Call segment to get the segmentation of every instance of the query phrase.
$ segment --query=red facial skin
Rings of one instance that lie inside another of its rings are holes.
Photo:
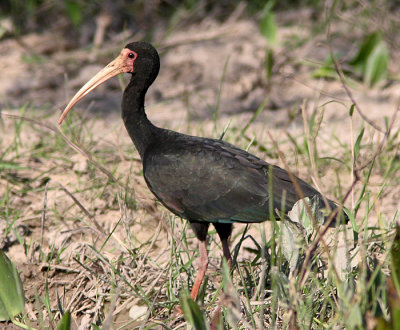
[[[132,73],[134,70],[134,64],[139,55],[136,52],[126,48],[121,51],[119,56],[111,62],[104,68],[100,71],[81,88],[75,95],[71,100],[64,110],[58,122],[60,126],[62,122],[66,116],[73,106],[94,89],[111,78],[121,73]]]

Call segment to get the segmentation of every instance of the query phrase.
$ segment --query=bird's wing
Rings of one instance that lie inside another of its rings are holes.
[[[144,166],[145,179],[150,189],[165,206],[175,213],[192,221],[217,222],[260,222],[269,219],[269,213],[270,197],[274,209],[289,211],[299,198],[296,192],[295,187],[288,173],[279,167],[272,166],[258,158],[244,151],[222,141],[209,139],[194,139],[178,141],[169,148],[155,149],[145,157]],[[305,196],[312,196],[320,193],[302,180],[298,179],[299,186]]]

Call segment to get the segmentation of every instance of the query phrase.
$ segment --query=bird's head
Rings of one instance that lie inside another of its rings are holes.
[[[87,82],[75,95],[70,101],[64,110],[58,122],[59,126],[60,125],[74,105],[97,87],[111,78],[122,73],[129,73],[133,74],[134,83],[139,83],[143,85],[143,89],[149,87],[156,77],[158,73],[160,65],[158,53],[152,45],[146,42],[134,42],[126,45],[117,58],[112,61]]]

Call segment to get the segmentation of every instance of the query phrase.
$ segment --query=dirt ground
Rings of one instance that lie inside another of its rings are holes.
[[[128,186],[134,188],[138,207],[134,211],[124,208],[119,196],[120,188],[103,192],[100,199],[95,197],[82,178],[86,178],[99,185],[108,182],[107,174],[90,165],[86,157],[69,147],[56,151],[51,158],[30,155],[28,151],[42,140],[57,140],[57,132],[25,121],[19,139],[15,139],[15,120],[8,115],[21,115],[21,108],[27,107],[23,115],[55,128],[60,112],[72,95],[93,75],[116,56],[123,45],[123,38],[112,40],[98,49],[69,49],[68,42],[51,31],[40,34],[29,34],[17,39],[0,40],[0,134],[2,150],[17,142],[20,148],[8,154],[6,161],[18,156],[19,165],[24,166],[15,173],[13,182],[5,175],[0,176],[0,201],[7,192],[9,205],[20,210],[17,218],[18,232],[0,236],[0,245],[21,271],[27,298],[27,315],[34,322],[39,322],[37,308],[33,303],[35,295],[42,296],[48,284],[54,310],[57,291],[78,319],[75,325],[86,329],[103,311],[94,301],[106,291],[97,285],[96,277],[83,270],[76,260],[78,250],[83,261],[86,254],[92,254],[86,243],[96,245],[98,239],[105,241],[99,230],[113,234],[103,253],[112,262],[124,254],[127,240],[150,242],[147,252],[161,267],[170,257],[171,234],[159,217],[170,217],[169,212],[156,202],[144,184],[138,155],[131,143],[120,118],[121,85],[129,78],[112,80],[89,95],[74,111],[91,121],[90,138],[82,138],[81,144],[94,154],[103,167]],[[366,128],[365,141],[379,143],[384,137],[363,121],[356,111],[351,121],[348,114],[351,102],[339,79],[321,80],[312,78],[313,63],[322,63],[329,53],[324,33],[317,34],[298,47],[288,48],[288,41],[310,34],[311,24],[307,23],[311,14],[305,10],[293,24],[284,24],[279,28],[273,77],[268,81],[265,77],[264,60],[267,41],[260,35],[256,21],[234,18],[223,23],[207,20],[165,37],[160,30],[154,36],[155,43],[161,54],[161,70],[158,78],[149,91],[146,100],[148,116],[156,125],[191,134],[218,138],[226,125],[230,123],[227,140],[245,149],[249,141],[235,132],[243,128],[260,105],[265,101],[265,108],[245,133],[267,149],[251,146],[250,151],[275,164],[285,166],[277,156],[271,158],[273,147],[269,132],[278,143],[293,171],[307,181],[312,182],[328,197],[337,200],[343,195],[335,189],[338,176],[345,192],[352,179],[351,169],[340,169],[340,162],[332,162],[331,167],[316,170],[324,176],[317,178],[310,167],[303,167],[304,160],[288,140],[288,133],[295,138],[303,136],[304,124],[301,109],[303,105],[309,119],[314,108],[323,109],[323,118],[317,141],[319,157],[343,157],[342,149],[351,149],[362,124]],[[394,80],[385,87],[367,88],[361,83],[350,84],[354,98],[369,120],[384,128],[384,117],[393,118],[399,99],[400,82]],[[399,210],[400,187],[388,183],[369,221],[376,224],[379,215],[389,221]],[[333,50],[353,54],[361,31],[355,29],[347,38],[332,39]],[[144,264],[132,271],[126,263],[121,270],[144,283],[155,283],[152,288],[162,287],[153,275],[140,280],[140,272],[154,265]],[[138,300],[125,297],[116,314],[121,321],[128,318],[128,311],[138,304]],[[213,242],[211,247],[212,269],[218,269],[221,251]],[[382,181],[382,174],[374,172],[371,178],[371,193],[376,195]],[[399,72],[399,53],[393,53],[390,63],[390,72]],[[49,261],[52,250],[62,250],[60,263]],[[82,305],[81,292],[92,292],[88,306]],[[219,102],[219,112],[215,123],[211,111]],[[27,190],[22,181],[35,179]],[[113,229],[121,219],[125,223],[113,233]],[[0,219],[0,233],[5,233],[4,221]],[[259,234],[259,228],[253,228],[251,232],[256,238]],[[332,26],[332,33],[339,32],[342,26]],[[82,206],[78,205],[67,191],[72,193]],[[177,219],[177,229],[186,225]],[[350,197],[345,203],[349,208],[353,202]],[[190,246],[197,246],[191,234]],[[372,151],[365,147],[366,159]],[[136,40],[141,35],[133,35],[129,40]],[[21,237],[30,243],[19,244]],[[400,128],[398,120],[394,125],[394,130]],[[99,263],[99,272],[107,271]],[[357,185],[353,197],[362,187]],[[290,18],[281,16],[283,23]],[[68,288],[65,296],[61,288]],[[69,158],[66,164],[61,157]]]

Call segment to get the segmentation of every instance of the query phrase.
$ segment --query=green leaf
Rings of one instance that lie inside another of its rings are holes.
[[[259,26],[261,34],[265,37],[270,44],[273,45],[276,43],[276,38],[277,26],[274,13],[272,11],[273,2],[269,1],[266,5],[263,10],[263,14],[260,21]]]
[[[59,322],[58,322],[57,326],[57,330],[69,330],[71,327],[71,313],[68,311],[66,311],[63,315]]]
[[[274,55],[274,53],[272,49],[267,49],[265,57],[266,79],[267,78],[268,82],[270,80],[272,76],[272,72],[273,66],[275,62]]]
[[[282,236],[282,250],[285,257],[289,264],[289,269],[292,274],[295,270],[299,260],[301,247],[304,240],[301,230],[296,226],[296,224],[288,220],[284,220],[282,226],[281,230]]]
[[[252,116],[243,129],[242,128],[241,134],[244,135],[252,123],[256,120],[259,115],[264,109],[268,101],[268,99],[265,99],[260,105],[257,109],[253,114]]]
[[[363,75],[364,82],[371,87],[383,80],[387,78],[387,70],[389,58],[389,51],[384,41],[380,32],[375,32],[366,36],[357,54],[349,63],[355,70]]]
[[[382,317],[378,317],[380,318],[377,318],[377,324],[375,329],[378,330],[392,330],[392,328],[390,324]]]
[[[395,278],[394,279],[394,274],[393,272],[391,277],[387,278],[386,285],[387,283],[387,297],[390,315],[390,322],[392,327],[390,328],[395,329],[399,329],[400,325],[400,296],[399,291],[400,290],[396,289],[396,286],[394,282]]]
[[[387,78],[387,70],[389,58],[389,52],[385,44],[382,41],[373,51],[369,57],[366,64],[364,75],[364,80],[370,88],[383,80]]]
[[[387,301],[389,309],[390,317],[389,321],[390,327],[386,328],[396,329],[400,329],[400,226],[397,224],[396,229],[395,237],[391,249],[391,276],[386,279],[387,295]],[[384,328],[385,323],[383,323],[381,328]]]
[[[360,305],[356,304],[355,304],[350,308],[350,312],[348,317],[346,321],[346,324],[348,328],[354,329],[358,328],[362,328],[362,315],[360,307]]]
[[[0,321],[10,320],[16,316],[24,311],[25,299],[23,287],[21,279],[15,266],[10,260],[4,252],[0,249]]]
[[[349,63],[351,65],[361,73],[363,72],[367,61],[373,51],[381,41],[382,39],[381,35],[379,32],[375,32],[370,34],[365,37],[363,42],[360,47],[358,52],[356,55]]]
[[[358,136],[354,146],[354,159],[358,159],[357,158],[360,148],[361,141],[364,133],[364,128],[362,128]]]
[[[352,104],[350,108],[349,113],[350,117],[352,117],[353,113],[354,113],[355,105],[356,104]]]
[[[333,79],[337,78],[337,73],[335,69],[333,60],[331,56],[329,55],[324,61],[324,63],[318,68],[312,72],[312,77],[314,78],[321,79]]]
[[[8,162],[1,162],[0,160],[0,170],[18,170],[29,169],[28,167],[24,167],[16,163]]]
[[[394,282],[396,285],[396,282],[399,290],[400,288],[400,226],[396,226],[396,233],[394,241],[391,250],[391,255],[392,261],[391,259],[392,267],[392,277],[394,278]]]
[[[392,329],[400,329],[400,309],[398,305],[397,308],[393,311],[392,312]]]
[[[77,1],[75,1],[69,0],[71,1],[66,1],[66,8],[67,14],[71,21],[74,26],[78,26],[82,21],[82,9],[80,5]]]
[[[185,320],[195,329],[198,330],[207,330],[208,326],[201,310],[197,303],[189,296],[189,295],[185,294],[181,296],[180,302]]]

